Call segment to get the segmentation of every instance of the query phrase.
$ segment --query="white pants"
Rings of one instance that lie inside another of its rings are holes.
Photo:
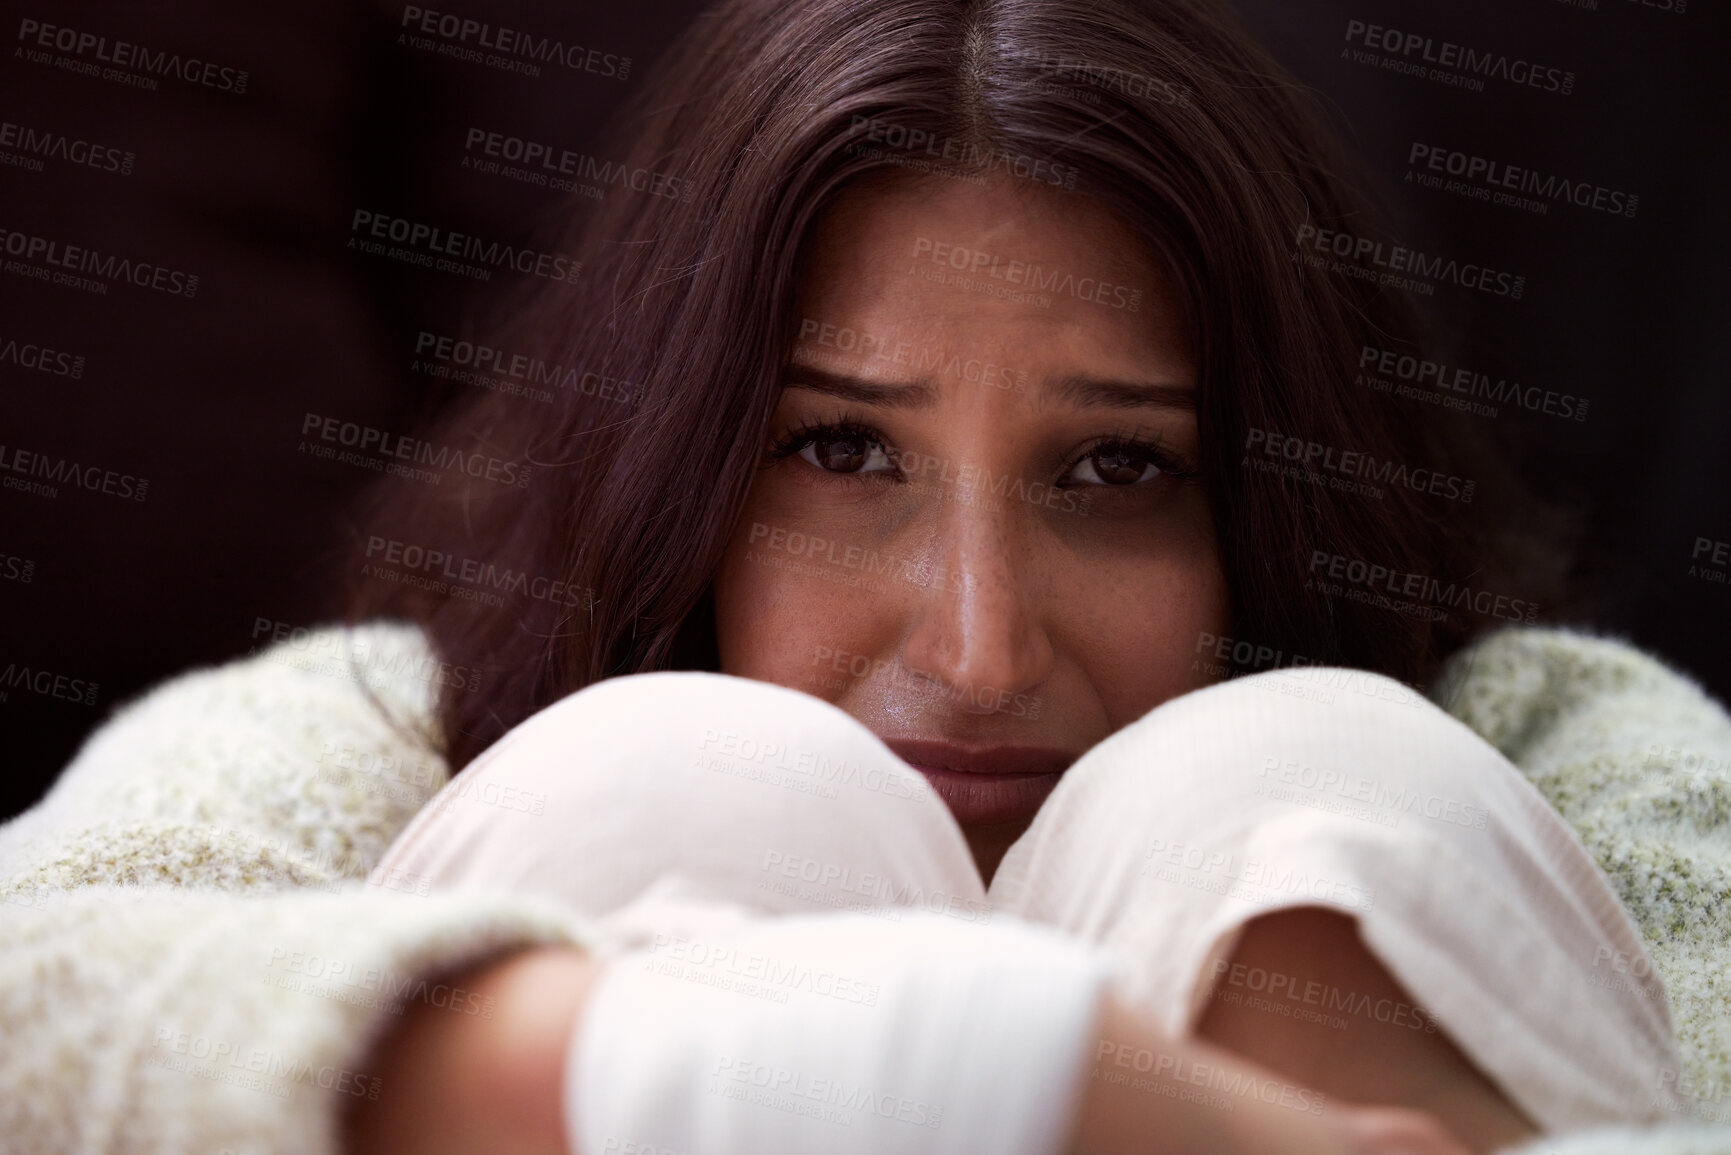
[[[1098,744],[1072,766],[984,888],[958,824],[925,780],[845,711],[795,689],[701,671],[642,674],[602,681],[534,715],[477,758],[413,819],[373,877],[404,871],[439,888],[540,893],[567,904],[598,955],[657,942],[697,958],[708,935],[747,919],[828,909],[869,910],[893,920],[911,906],[978,921],[1010,916],[1051,925],[1097,944],[1112,957],[1115,989],[1175,1034],[1189,1034],[1217,994],[1322,1022],[1411,1013],[1338,987],[1225,967],[1247,921],[1270,910],[1318,906],[1352,915],[1369,949],[1474,1062],[1545,1132],[1662,1118],[1671,1104],[1659,1072],[1679,1067],[1666,999],[1633,922],[1572,830],[1510,762],[1463,724],[1393,680],[1361,671],[1316,668],[1262,673],[1173,698]]]

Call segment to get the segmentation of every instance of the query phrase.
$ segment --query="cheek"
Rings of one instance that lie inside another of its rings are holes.
[[[836,654],[851,649],[850,641],[871,609],[868,594],[839,580],[849,576],[810,551],[811,535],[785,531],[749,540],[750,514],[741,520],[747,531],[735,536],[715,573],[713,587],[720,672],[782,685],[833,700],[830,667]]]
[[[1216,682],[1219,672],[1199,643],[1230,633],[1230,615],[1225,576],[1213,551],[1140,565],[1117,581],[1099,583],[1078,592],[1074,602],[1077,614],[1076,635],[1089,640],[1074,647],[1089,684],[1099,696],[1113,731],[1129,724],[1169,699]]]

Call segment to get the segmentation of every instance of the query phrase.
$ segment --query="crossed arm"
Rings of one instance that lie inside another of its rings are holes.
[[[360,1100],[346,1121],[345,1150],[350,1155],[452,1155],[482,1152],[567,1155],[561,1088],[565,1052],[597,972],[597,964],[576,949],[537,948],[486,964],[455,982],[497,1000],[497,1015],[490,1020],[418,1008],[382,1043],[373,1061],[390,1093],[374,1101]],[[1216,1106],[1140,1090],[1131,1083],[1089,1078],[1066,1149],[1076,1155],[1153,1155],[1160,1152],[1254,1152],[1266,1155],[1393,1155],[1464,1155],[1465,1151],[1434,1118],[1408,1109],[1335,1106],[1315,1115],[1245,1097],[1230,1113]],[[1103,999],[1095,1031],[1100,1043],[1093,1056],[1145,1049],[1184,1061],[1249,1071],[1264,1077],[1270,1072],[1209,1042],[1169,1039],[1143,1016],[1110,995]]]

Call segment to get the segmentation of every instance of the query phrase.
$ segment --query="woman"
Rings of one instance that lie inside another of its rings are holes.
[[[493,394],[457,409],[428,440],[533,463],[528,488],[473,484],[387,496],[363,513],[355,616],[420,622],[296,637],[239,673],[189,675],[99,732],[45,803],[6,830],[31,906],[7,952],[36,981],[7,983],[7,1014],[61,1057],[20,1101],[35,1146],[93,1144],[128,1127],[141,1145],[334,1150],[384,1149],[410,1133],[459,1143],[510,1123],[557,1144],[560,1069],[596,975],[580,950],[509,951],[584,940],[546,896],[466,896],[413,869],[372,870],[447,776],[589,692],[659,670],[712,671],[821,697],[894,752],[944,803],[981,884],[1032,867],[1047,801],[1080,807],[1085,758],[1165,704],[1201,701],[1222,676],[1295,663],[1358,668],[1461,694],[1450,703],[1512,749],[1529,737],[1483,700],[1513,660],[1617,667],[1622,684],[1669,687],[1677,744],[1723,742],[1724,713],[1647,660],[1580,637],[1486,648],[1482,678],[1460,646],[1486,623],[1352,587],[1361,572],[1531,602],[1532,569],[1488,520],[1514,508],[1506,480],[1437,422],[1353,382],[1364,351],[1421,349],[1414,323],[1389,291],[1298,260],[1305,228],[1369,232],[1294,92],[1213,6],[726,3],[698,22],[645,87],[628,166],[684,173],[689,200],[619,193],[579,230],[585,284],[518,307],[493,341],[574,369],[555,421]],[[1158,1133],[1217,1149],[1443,1137],[1406,1114],[1335,1112],[1331,1130],[1251,1111],[1249,1127],[1088,1086],[1074,1109],[1075,1142],[1113,1150]],[[1393,1001],[1415,1001],[1346,920],[1307,904],[1247,923],[1221,974],[1318,956]],[[1535,1123],[1442,1032],[1402,1059],[1459,1094],[1438,1114],[1477,1150],[1531,1136]],[[1326,1091],[1330,1066],[1299,1036],[1219,1003],[1188,1062],[1252,1062]],[[1375,1049],[1359,1048],[1334,1094],[1353,1103],[1435,1104],[1396,1078],[1377,1084]],[[1132,1007],[1107,1005],[1119,1051],[1190,1046]],[[299,645],[356,659],[355,685],[287,668]],[[53,1031],[22,1010],[48,972],[61,974]],[[364,876],[399,895],[280,893]],[[380,1012],[381,992],[416,1003],[400,1026]],[[133,893],[73,881],[180,883]],[[129,992],[116,1023],[96,992]],[[189,770],[170,779],[134,771],[141,762]]]

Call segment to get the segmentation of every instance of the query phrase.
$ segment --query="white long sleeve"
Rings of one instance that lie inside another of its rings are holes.
[[[179,675],[124,708],[95,731],[41,804],[0,829],[0,1152],[333,1152],[341,1098],[352,1093],[369,1047],[404,999],[450,1000],[457,993],[422,980],[527,943],[577,941],[569,917],[543,902],[415,893],[415,879],[392,879],[405,893],[383,895],[361,883],[399,831],[449,775],[415,726],[426,726],[437,669],[417,628],[379,622],[350,632],[332,629],[222,667]],[[1577,830],[1633,915],[1669,989],[1689,1100],[1703,1123],[1731,1108],[1731,719],[1691,681],[1628,644],[1573,630],[1516,628],[1494,635],[1453,661],[1431,696],[1503,751]],[[1706,1130],[1588,1133],[1542,1147],[1562,1153],[1731,1152],[1731,1125]],[[367,681],[409,730],[392,729],[335,658],[345,638],[365,644]],[[326,1069],[333,1084],[347,1070],[349,1091],[317,1086]],[[1639,982],[1610,961],[1606,981]],[[216,1063],[192,1052],[227,1047]]]

